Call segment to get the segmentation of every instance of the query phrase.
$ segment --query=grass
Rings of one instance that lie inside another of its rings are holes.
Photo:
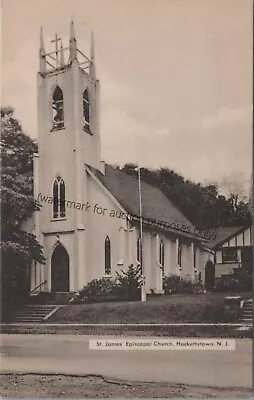
[[[148,298],[147,302],[119,302],[88,304],[70,304],[62,308],[47,321],[49,323],[128,323],[158,323],[191,322],[238,322],[238,316],[227,311],[224,307],[224,297],[228,294],[222,293],[208,293],[204,294],[180,294]]]

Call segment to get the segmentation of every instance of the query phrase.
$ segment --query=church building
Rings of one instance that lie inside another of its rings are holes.
[[[116,271],[126,270],[130,264],[136,265],[141,263],[145,280],[145,293],[163,293],[163,276],[176,275],[194,281],[204,279],[206,262],[212,253],[206,246],[206,240],[200,237],[196,228],[159,189],[143,182],[101,161],[100,134],[104,131],[100,127],[100,85],[96,72],[93,36],[91,40],[91,53],[89,58],[78,48],[72,21],[68,48],[64,48],[57,36],[54,41],[56,49],[48,54],[45,50],[42,31],[40,45],[40,68],[37,81],[38,89],[38,154],[34,154],[34,195],[41,205],[41,210],[34,215],[34,230],[38,240],[43,247],[46,260],[46,265],[34,265],[31,269],[31,290],[35,289],[44,292],[77,292],[92,280],[104,277],[114,277]]]

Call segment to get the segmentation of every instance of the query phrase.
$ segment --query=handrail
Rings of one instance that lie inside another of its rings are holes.
[[[33,290],[30,291],[30,293],[32,293],[37,289],[47,282],[47,280],[45,280],[45,281],[36,286]]]

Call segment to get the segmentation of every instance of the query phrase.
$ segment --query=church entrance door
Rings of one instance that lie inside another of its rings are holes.
[[[58,245],[55,249],[52,255],[51,262],[51,291],[54,292],[69,292],[69,257],[67,252],[63,246],[62,245]]]

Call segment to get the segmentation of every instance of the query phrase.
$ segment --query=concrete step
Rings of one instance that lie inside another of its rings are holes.
[[[52,313],[56,312],[59,307],[59,306],[54,305],[50,306],[38,306],[24,305],[19,307],[13,308],[9,310],[8,314],[4,315],[4,319],[3,317],[4,322],[13,322],[13,323],[17,322],[21,323],[22,322],[40,322],[42,321],[48,316]]]
[[[241,315],[241,321],[246,322],[252,322],[253,320],[253,300],[251,299],[247,300],[245,300],[242,308]]]

